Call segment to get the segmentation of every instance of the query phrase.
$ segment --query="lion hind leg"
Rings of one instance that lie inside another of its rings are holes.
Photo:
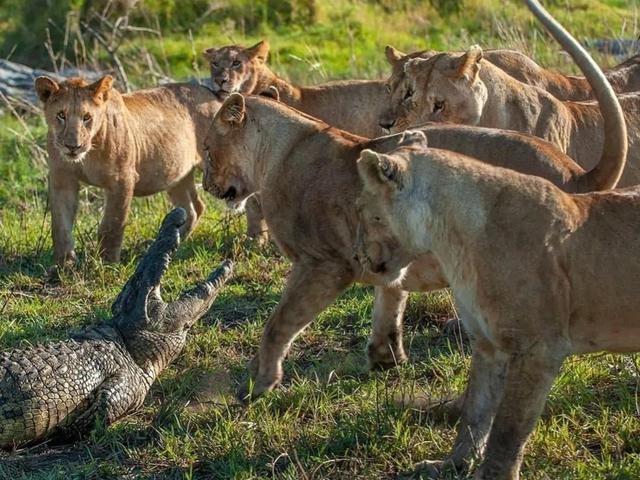
[[[181,240],[187,237],[195,227],[199,219],[205,211],[205,204],[199,198],[195,186],[193,170],[182,179],[175,185],[167,191],[169,198],[174,206],[183,208],[187,213],[187,218],[185,223],[180,229]]]
[[[258,245],[266,245],[269,239],[268,227],[263,214],[259,192],[246,199],[245,209],[247,217],[247,236],[256,241]]]
[[[372,317],[372,333],[367,346],[367,354],[370,369],[388,369],[407,361],[407,356],[404,350],[402,331],[404,311],[408,297],[408,292],[399,289],[386,286],[376,286],[373,312]]]
[[[512,354],[508,361],[504,392],[489,435],[484,460],[475,475],[475,479],[517,480],[526,442],[534,427],[537,420],[543,409],[548,394],[561,366],[565,356],[548,347],[543,341],[526,351]]]

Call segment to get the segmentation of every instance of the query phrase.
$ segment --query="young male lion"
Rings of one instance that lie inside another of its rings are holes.
[[[378,119],[386,107],[385,98],[386,94],[385,83],[381,80],[355,80],[337,81],[311,86],[298,87],[277,76],[266,64],[270,46],[268,42],[264,40],[253,46],[248,48],[235,45],[206,49],[203,54],[211,66],[211,78],[214,90],[225,95],[232,92],[247,94],[258,94],[273,87],[277,90],[281,101],[301,111],[314,116],[336,127],[364,137],[373,138],[383,133],[378,124]]]
[[[188,220],[182,228],[183,238],[193,229],[204,210],[204,203],[198,198],[193,178],[194,168],[201,163],[203,139],[212,118],[222,102],[204,87],[186,84],[173,84],[123,95],[112,87],[112,76],[106,76],[91,84],[81,79],[72,79],[59,83],[47,77],[36,78],[35,88],[43,104],[48,130],[49,199],[52,216],[52,232],[55,262],[59,265],[75,259],[72,231],[77,207],[80,182],[104,188],[106,196],[105,210],[98,232],[101,256],[107,261],[115,262],[119,260],[124,230],[132,197],[167,191],[173,204],[187,210]]]

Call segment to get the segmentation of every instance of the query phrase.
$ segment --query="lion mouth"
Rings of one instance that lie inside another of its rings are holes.
[[[59,149],[62,156],[68,160],[73,162],[77,162],[82,161],[88,152],[89,151],[82,148],[75,150],[63,149]]]
[[[221,199],[225,200],[228,202],[233,202],[237,196],[237,192],[236,187],[232,186],[227,189],[227,190],[221,197]]]
[[[213,89],[214,93],[222,97],[226,97],[232,93],[239,91],[236,87],[229,89],[225,87],[222,86],[216,82],[214,82],[213,85]]]
[[[377,274],[384,274],[388,271],[386,262],[382,262],[375,264],[371,264],[370,267],[373,272]]]

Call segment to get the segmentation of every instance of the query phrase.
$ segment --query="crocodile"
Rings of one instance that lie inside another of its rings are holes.
[[[89,432],[97,425],[107,425],[140,407],[156,378],[179,354],[185,345],[188,329],[208,311],[222,286],[232,274],[233,264],[226,260],[204,280],[172,302],[164,303],[160,291],[160,282],[180,242],[179,227],[186,222],[186,212],[178,207],[166,216],[155,239],[111,307],[111,320],[83,329],[69,339],[0,353],[0,448],[9,449],[43,440],[47,437],[66,438]]]

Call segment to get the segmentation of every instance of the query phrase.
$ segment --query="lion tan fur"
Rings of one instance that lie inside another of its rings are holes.
[[[221,79],[230,78],[225,92],[233,91],[245,94],[259,94],[273,86],[278,90],[281,101],[301,111],[325,121],[335,127],[360,135],[371,138],[378,136],[383,133],[378,124],[378,120],[386,106],[385,99],[386,93],[385,82],[381,80],[356,80],[334,81],[312,86],[298,87],[279,77],[268,67],[265,61],[269,50],[269,42],[263,41],[252,47],[246,48],[235,45],[222,47],[218,49],[210,48],[205,51],[205,57],[212,67],[212,82],[215,90]],[[260,54],[257,61],[254,52],[258,50]]]
[[[362,275],[359,263],[354,260],[352,248],[357,236],[355,198],[361,190],[354,161],[363,147],[385,151],[406,140],[402,133],[370,141],[330,127],[325,123],[268,98],[232,94],[215,117],[205,143],[211,145],[205,167],[204,187],[208,192],[235,205],[257,191],[261,191],[265,220],[278,247],[293,263],[293,269],[281,300],[268,321],[254,365],[255,383],[251,394],[258,395],[278,385],[282,374],[282,361],[291,343],[300,331],[350,284],[356,281],[377,285],[373,333],[369,348],[371,366],[389,366],[403,361],[407,358],[402,345],[402,316],[407,291],[426,291],[445,287],[446,283],[435,259],[427,254],[414,263],[401,282],[391,285],[385,271],[395,269],[383,251],[376,275]],[[522,169],[529,173],[541,175],[570,190],[577,188],[578,179],[586,173],[550,143],[534,137],[517,133],[454,125],[430,125],[424,129],[435,144],[467,153],[492,151],[499,145],[508,145],[514,155],[497,157],[489,154],[481,160]],[[244,386],[240,396],[250,393]]]
[[[593,91],[586,77],[564,75],[559,72],[542,67],[522,52],[509,49],[485,49],[483,53],[483,58],[515,79],[525,84],[537,87],[548,92],[560,100],[581,101],[594,99]],[[428,59],[439,53],[432,50],[419,51],[406,54],[388,45],[385,49],[386,58],[392,68],[392,72],[387,81],[387,89],[390,93],[392,105],[397,105],[401,103],[410,87],[404,71],[404,65],[410,60],[416,58]],[[616,93],[634,92],[640,90],[640,55],[635,55],[604,73]],[[395,116],[393,112],[385,111],[380,122],[382,127],[388,129],[392,127]],[[458,52],[457,55],[462,55],[466,52]]]
[[[463,54],[442,53],[427,59],[411,59],[405,65],[408,92],[400,99],[399,93],[394,96],[393,109],[396,117],[391,131],[399,131],[430,121],[439,121],[515,130],[532,134],[550,141],[558,146],[585,168],[592,168],[603,153],[605,130],[599,102],[573,102],[561,101],[544,90],[521,83],[485,59],[481,49],[475,47]],[[621,180],[621,185],[632,185],[640,182],[640,95],[633,93],[618,96],[628,127],[629,154],[627,166]],[[466,65],[464,72],[459,70]]]
[[[39,77],[35,83],[36,91],[43,102],[48,131],[49,196],[52,215],[52,231],[55,262],[62,264],[75,258],[72,231],[77,208],[80,182],[104,188],[106,199],[104,215],[98,231],[101,254],[105,260],[118,262],[130,204],[132,196],[143,196],[166,191],[174,205],[186,208],[188,219],[181,232],[185,237],[193,228],[205,208],[196,192],[193,176],[194,168],[201,163],[203,139],[211,120],[222,102],[204,87],[186,84],[173,84],[123,95],[113,88],[111,77],[107,76],[90,85],[79,79],[72,79],[59,84],[47,77]]]
[[[426,140],[387,155],[364,149],[357,166],[366,189],[357,202],[363,224],[375,220],[374,229],[388,229],[403,256],[396,264],[396,276],[402,277],[402,263],[429,253],[434,255],[452,289],[462,322],[472,341],[473,359],[456,440],[448,460],[422,463],[417,467],[423,474],[438,475],[450,464],[459,473],[476,452],[486,452],[474,479],[517,479],[524,446],[544,405],[548,392],[564,358],[571,354],[601,351],[626,352],[640,350],[640,302],[636,293],[640,283],[640,263],[635,253],[640,247],[637,230],[640,220],[640,189],[633,188],[578,195],[567,194],[545,180],[492,166],[450,151],[426,148]],[[367,229],[361,229],[359,251],[376,256],[379,248],[367,238]],[[365,270],[372,264],[364,261]]]

